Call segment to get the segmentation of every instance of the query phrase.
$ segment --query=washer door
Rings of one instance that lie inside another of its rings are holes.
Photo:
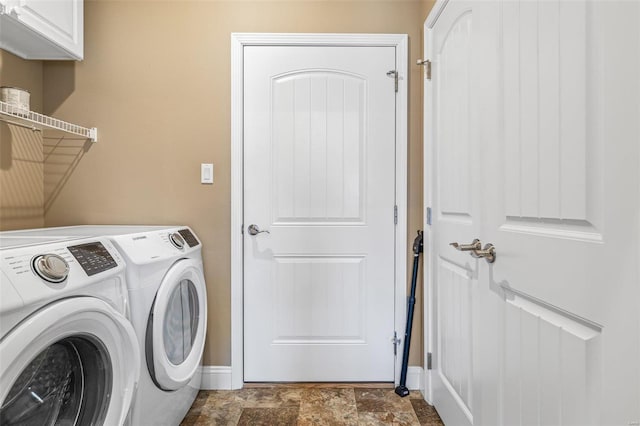
[[[130,323],[107,303],[99,299],[90,297],[77,297],[59,301],[47,306],[29,317],[4,337],[0,343],[0,422],[3,426],[14,425],[48,425],[123,424],[129,411],[140,372],[140,355],[134,330]]]
[[[200,262],[192,259],[184,259],[175,263],[166,274],[156,295],[147,327],[147,363],[152,378],[159,387],[165,390],[176,390],[187,385],[200,366],[206,332],[206,287]]]

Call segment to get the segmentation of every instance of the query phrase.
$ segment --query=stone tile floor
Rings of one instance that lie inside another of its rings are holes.
[[[387,386],[330,384],[312,385],[250,385],[239,391],[200,391],[191,409],[183,421],[182,425],[326,425],[443,425],[435,409],[425,402],[419,391],[412,391],[408,397],[401,398],[395,394],[393,389]]]

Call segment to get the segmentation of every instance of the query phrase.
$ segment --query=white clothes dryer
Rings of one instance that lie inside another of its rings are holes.
[[[201,369],[207,323],[207,301],[200,242],[190,228],[182,226],[174,227],[150,226],[103,226],[78,226],[41,229],[47,235],[70,236],[98,236],[110,238],[127,262],[126,274],[131,311],[131,320],[137,335],[142,361],[140,384],[132,409],[132,425],[178,425],[185,416],[195,399],[201,385]],[[31,235],[23,232],[15,235]]]
[[[134,330],[128,318],[128,298],[125,280],[125,262],[110,240],[103,238],[78,239],[9,237],[0,232],[0,425],[86,425],[90,424],[121,425],[126,423],[140,374],[140,354]]]

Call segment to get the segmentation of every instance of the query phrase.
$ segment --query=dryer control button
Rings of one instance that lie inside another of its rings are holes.
[[[34,258],[33,263],[33,269],[40,277],[47,281],[55,283],[59,283],[65,280],[69,273],[69,265],[63,257],[56,254],[47,254],[43,255],[40,255]]]
[[[184,248],[185,242],[184,238],[178,232],[174,232],[169,235],[169,239],[173,245],[177,248],[181,250]]]

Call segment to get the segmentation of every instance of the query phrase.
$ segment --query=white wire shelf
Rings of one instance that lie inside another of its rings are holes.
[[[88,128],[70,123],[51,117],[31,111],[19,108],[13,105],[0,101],[0,120],[20,126],[35,129],[53,129],[80,136],[87,138],[93,142],[97,142],[97,128]]]

